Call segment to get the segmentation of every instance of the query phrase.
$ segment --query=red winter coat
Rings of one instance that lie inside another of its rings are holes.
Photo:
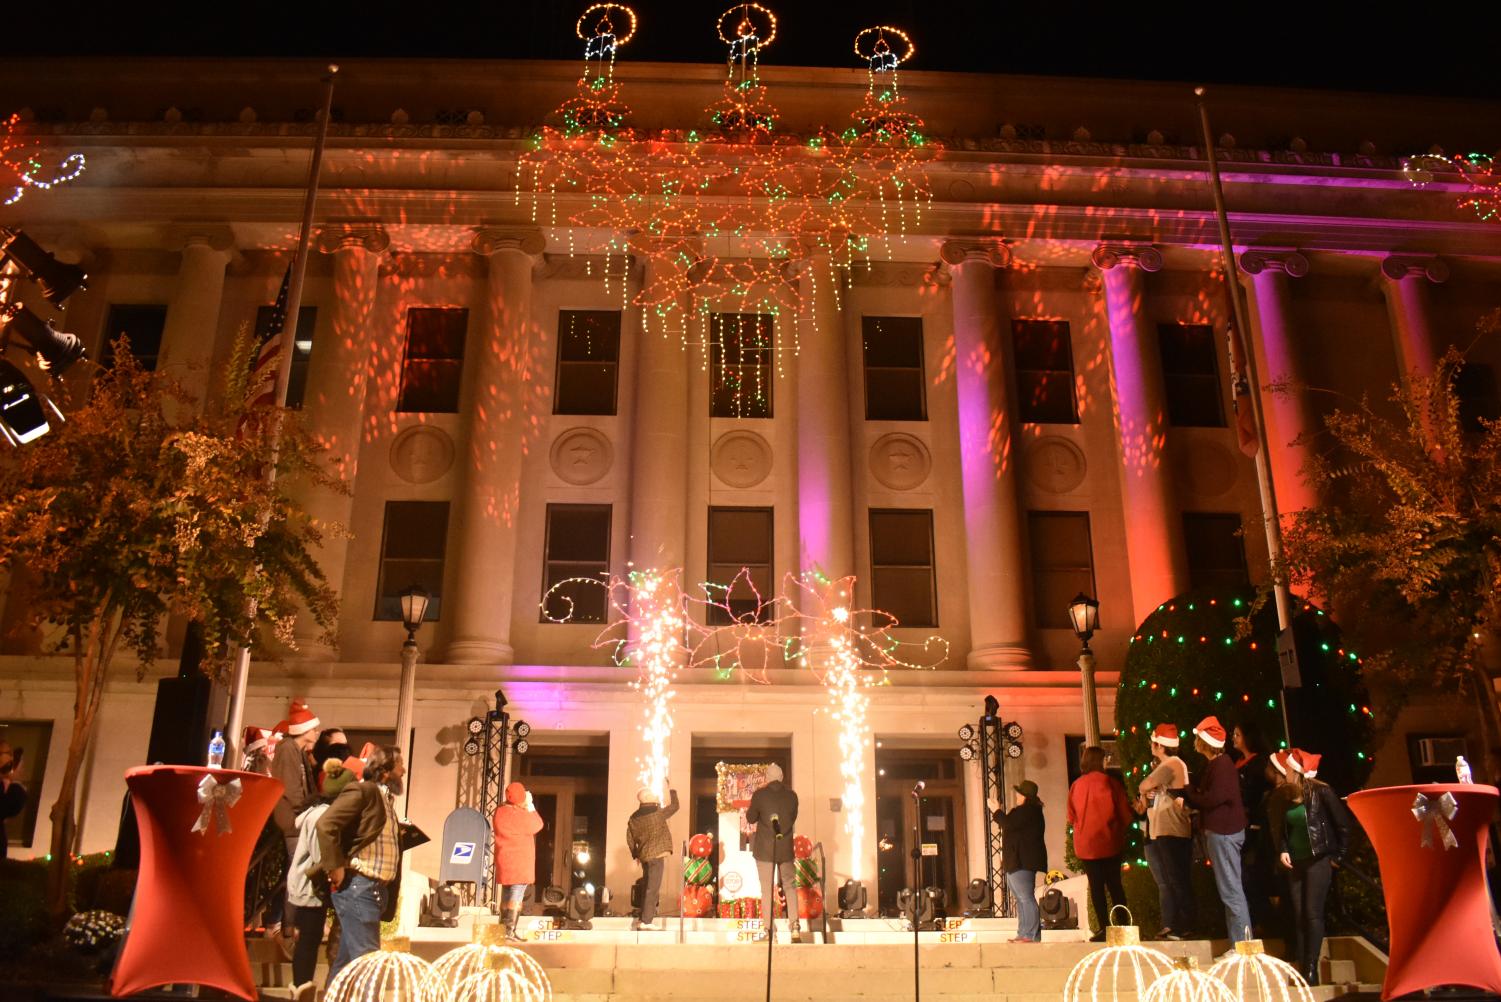
[[[1074,851],[1081,860],[1107,859],[1119,855],[1124,849],[1127,830],[1134,817],[1122,783],[1105,772],[1084,773],[1070,788],[1067,801],[1067,819],[1074,831]]]
[[[504,804],[496,810],[493,820],[493,829],[495,845],[495,869],[500,885],[529,884],[534,883],[536,871],[534,835],[543,828],[543,821],[538,813],[519,806]]]

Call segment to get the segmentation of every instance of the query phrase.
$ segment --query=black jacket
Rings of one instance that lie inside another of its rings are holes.
[[[1041,802],[1034,797],[1008,811],[997,810],[993,816],[1003,831],[1002,858],[1003,868],[1006,873],[1021,871],[1047,872],[1047,855],[1045,841],[1045,819]]]
[[[750,846],[755,860],[767,862],[791,862],[794,858],[793,844],[794,828],[798,811],[798,797],[782,780],[767,783],[753,794],[746,815],[747,821],[757,826]],[[778,817],[781,834],[779,839],[774,833],[773,816]]]
[[[1313,780],[1307,782],[1304,797],[1310,846],[1314,860],[1328,855],[1338,861],[1345,855],[1349,842],[1349,821],[1344,807],[1328,784]],[[1294,804],[1289,786],[1281,785],[1273,790],[1267,801],[1267,817],[1272,843],[1276,852],[1291,852],[1287,834],[1286,813]]]

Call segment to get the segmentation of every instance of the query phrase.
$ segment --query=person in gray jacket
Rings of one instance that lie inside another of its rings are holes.
[[[756,826],[752,836],[751,851],[756,862],[762,893],[762,919],[766,936],[774,936],[775,883],[779,873],[787,905],[789,930],[795,939],[799,934],[798,903],[795,882],[793,835],[798,811],[798,797],[783,781],[783,772],[780,766],[773,764],[767,768],[768,782],[753,794],[746,815],[747,821]]]

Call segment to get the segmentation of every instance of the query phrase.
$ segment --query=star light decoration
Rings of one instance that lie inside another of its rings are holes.
[[[85,157],[80,153],[73,153],[64,157],[61,162],[49,167],[47,163],[36,154],[41,145],[18,134],[17,127],[21,122],[20,114],[12,114],[0,123],[0,165],[4,166],[0,178],[0,192],[9,189],[0,202],[6,205],[16,204],[30,189],[46,190],[77,178],[86,167]]]
[[[599,635],[592,646],[609,650],[615,664],[636,666],[639,675],[633,685],[644,694],[642,734],[648,751],[639,764],[638,781],[661,794],[666,788],[672,727],[672,683],[682,668],[710,668],[723,681],[738,672],[753,682],[769,684],[769,669],[783,664],[810,668],[828,691],[828,711],[839,724],[845,821],[854,867],[860,868],[866,837],[865,786],[869,779],[868,758],[872,740],[867,720],[868,688],[888,683],[890,669],[932,669],[948,658],[948,643],[935,635],[920,643],[903,642],[893,635],[900,622],[888,612],[854,607],[854,576],[833,580],[814,570],[784,577],[781,595],[768,599],[757,590],[749,570],[742,567],[728,584],[701,582],[697,596],[683,590],[679,570],[632,571],[626,579],[573,578],[558,582],[542,598],[544,616],[554,622],[569,622],[574,606],[569,590],[582,584],[606,588],[613,620]],[[560,617],[548,612],[554,600],[566,611]],[[711,608],[726,622],[712,623]],[[749,600],[731,599],[731,595],[750,595]]]
[[[1416,187],[1425,187],[1434,181],[1436,173],[1456,175],[1471,188],[1469,194],[1458,202],[1459,208],[1472,210],[1483,222],[1501,218],[1501,173],[1492,157],[1478,152],[1448,157],[1427,153],[1404,161],[1403,172]]]

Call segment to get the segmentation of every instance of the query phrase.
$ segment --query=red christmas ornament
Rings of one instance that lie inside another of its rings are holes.
[[[794,854],[797,859],[807,859],[811,857],[813,850],[813,845],[811,840],[805,835],[797,835],[794,839]]]
[[[713,837],[706,833],[698,833],[691,837],[688,844],[689,855],[695,858],[704,859],[710,858],[713,848]]]
[[[714,892],[711,885],[687,885],[683,887],[681,898],[681,913],[684,917],[695,918],[709,916],[714,913]]]
[[[823,913],[823,901],[821,891],[816,887],[801,887],[797,889],[799,918],[805,920],[811,920],[819,918]]]

